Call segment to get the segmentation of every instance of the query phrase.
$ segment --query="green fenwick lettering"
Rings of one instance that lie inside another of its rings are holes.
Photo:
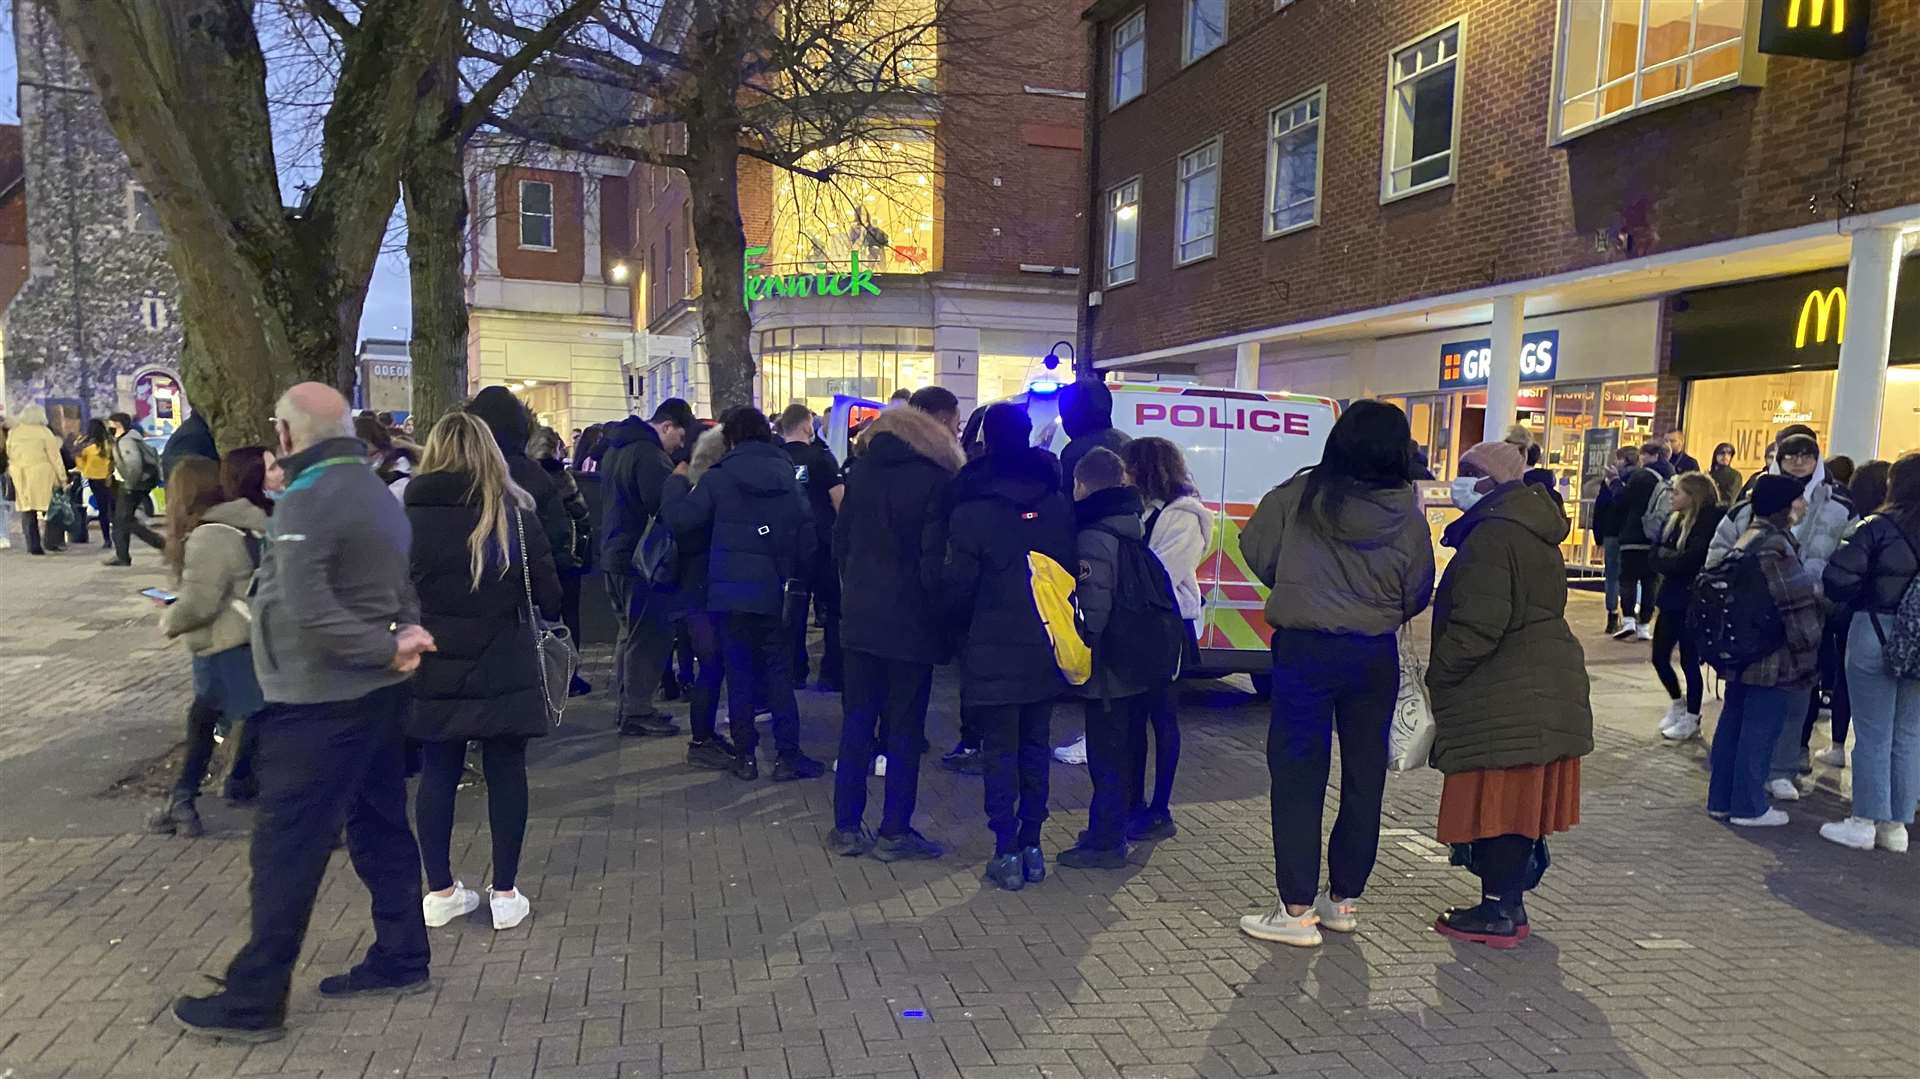
[[[757,273],[760,268],[759,258],[769,250],[764,245],[746,248],[744,259],[745,278],[743,304],[750,308],[754,302],[774,296],[787,297],[880,295],[882,291],[874,278],[875,270],[861,268],[859,253],[849,253],[849,270],[835,273],[824,263],[816,263],[817,273],[797,274]]]

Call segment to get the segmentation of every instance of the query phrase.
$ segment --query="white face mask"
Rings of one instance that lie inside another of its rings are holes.
[[[1469,509],[1485,496],[1476,488],[1481,480],[1477,477],[1456,477],[1450,483],[1451,498],[1454,505],[1464,511]]]

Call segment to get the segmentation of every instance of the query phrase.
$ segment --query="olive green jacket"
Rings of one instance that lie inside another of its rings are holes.
[[[1248,569],[1271,590],[1264,610],[1268,623],[1275,628],[1375,636],[1392,633],[1426,609],[1432,597],[1435,565],[1430,532],[1412,486],[1358,492],[1344,499],[1328,527],[1307,518],[1300,507],[1309,475],[1304,471],[1268,493],[1240,534],[1239,547]]]

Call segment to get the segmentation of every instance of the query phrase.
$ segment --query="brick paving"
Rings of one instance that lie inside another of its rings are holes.
[[[341,855],[327,878],[297,978],[288,1039],[253,1049],[182,1039],[161,1015],[172,994],[203,990],[243,940],[246,814],[207,801],[210,836],[195,842],[138,835],[139,804],[58,783],[73,744],[165,747],[185,697],[180,656],[159,649],[125,578],[72,561],[34,565],[0,554],[0,865],[0,1079],[64,1076],[924,1076],[1004,1077],[1345,1076],[1913,1076],[1920,1073],[1920,932],[1914,926],[1915,860],[1842,850],[1817,838],[1816,824],[1842,812],[1830,771],[1787,829],[1739,834],[1704,818],[1702,749],[1660,746],[1652,732],[1663,704],[1637,647],[1597,639],[1593,602],[1577,606],[1594,673],[1599,746],[1585,767],[1584,825],[1553,843],[1555,865],[1533,902],[1534,938],[1506,954],[1445,941],[1427,928],[1436,909],[1472,897],[1473,884],[1430,839],[1438,777],[1426,772],[1390,781],[1380,864],[1364,902],[1361,932],[1307,952],[1260,944],[1237,933],[1236,918],[1273,902],[1262,708],[1217,683],[1188,686],[1177,838],[1137,851],[1124,872],[1062,871],[1016,895],[985,889],[977,873],[990,850],[976,780],[925,769],[919,827],[953,849],[937,864],[830,858],[819,845],[831,822],[829,783],[748,784],[681,766],[682,740],[620,740],[601,697],[588,698],[534,754],[534,809],[522,878],[535,916],[506,934],[476,920],[433,931],[435,991],[395,1002],[321,1003],[313,982],[349,964],[368,939],[365,894]],[[1088,789],[1084,769],[1055,766],[1051,854],[1083,824]],[[455,863],[469,884],[486,880],[484,802],[471,791],[463,795]],[[837,701],[806,694],[806,744],[830,758]],[[949,686],[940,689],[934,726],[939,746],[955,726]],[[47,700],[48,678],[60,678],[70,695]],[[1078,717],[1063,709],[1055,725],[1064,738]]]

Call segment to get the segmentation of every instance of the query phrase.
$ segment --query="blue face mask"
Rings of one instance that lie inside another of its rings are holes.
[[[1450,482],[1450,493],[1453,504],[1463,511],[1468,510],[1483,498],[1484,494],[1477,489],[1480,477],[1457,477]]]
[[[263,489],[264,496],[271,502],[277,502],[283,498],[284,494],[284,490],[270,489]]]

